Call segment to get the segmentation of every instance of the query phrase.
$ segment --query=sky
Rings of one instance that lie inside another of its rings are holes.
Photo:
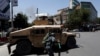
[[[38,8],[40,14],[41,13],[49,13],[49,15],[53,15],[57,13],[57,10],[68,7],[69,5],[69,1],[71,0],[18,0],[18,6],[14,7],[14,15],[15,15],[20,12],[27,15],[29,19],[29,22],[32,22],[35,18],[36,9]],[[85,1],[92,2],[92,3],[98,12],[98,17],[100,17],[100,7],[99,6],[100,0],[77,0],[80,2],[81,1]]]

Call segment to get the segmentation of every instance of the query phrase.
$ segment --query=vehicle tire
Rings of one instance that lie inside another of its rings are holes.
[[[28,40],[20,40],[17,44],[16,49],[16,53],[19,54],[24,55],[25,54],[29,54],[30,53],[32,49],[32,45],[30,41]]]
[[[70,48],[74,48],[78,45],[76,45],[76,41],[75,37],[71,36],[69,37],[68,38],[66,42],[67,48],[72,49]]]

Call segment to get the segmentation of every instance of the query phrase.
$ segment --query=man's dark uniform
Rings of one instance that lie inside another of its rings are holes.
[[[45,41],[45,47],[49,55],[50,56],[54,56],[53,49],[52,50],[53,43],[55,40],[54,33],[50,33],[46,40]]]

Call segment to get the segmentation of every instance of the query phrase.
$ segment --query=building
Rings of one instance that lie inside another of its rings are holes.
[[[57,24],[64,24],[67,20],[68,22],[69,17],[68,16],[71,12],[72,14],[72,11],[76,9],[76,10],[79,9],[84,8],[85,9],[89,9],[90,13],[90,17],[89,18],[91,22],[95,22],[95,21],[97,17],[97,11],[91,2],[80,2],[76,0],[70,0],[70,6],[66,8],[63,8],[58,10],[56,16],[55,14],[53,18],[56,25]]]
[[[85,9],[89,9],[90,13],[90,19],[91,21],[95,21],[95,20],[97,17],[97,10],[96,9],[91,2],[80,2],[80,7]]]
[[[70,0],[69,9],[73,9],[73,8],[78,6],[80,3],[78,0]]]
[[[60,9],[58,10],[56,15],[54,15],[53,19],[55,23],[53,24],[63,24],[67,21],[68,17],[68,12],[69,8],[68,7],[66,8]]]
[[[8,0],[0,0],[0,31],[6,31],[8,27],[7,25],[9,24],[7,23],[10,18],[10,4]]]
[[[53,24],[65,24],[68,20],[69,16],[68,18],[69,13],[71,13],[71,12],[75,7],[75,9],[79,9],[80,6],[78,5],[80,4],[78,0],[70,0],[70,2],[69,7],[63,8],[58,10],[56,15],[54,15],[54,19],[53,17],[55,23]]]

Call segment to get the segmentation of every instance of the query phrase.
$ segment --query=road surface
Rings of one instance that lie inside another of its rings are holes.
[[[62,51],[61,56],[100,56],[100,31],[95,31],[97,32],[80,32],[80,36],[82,36],[80,38],[76,38],[77,42],[77,44],[79,47],[80,48],[72,49],[68,51],[70,53],[63,52]],[[8,54],[7,47],[6,46],[8,45],[6,44],[2,46],[0,46],[0,56],[11,56]],[[25,55],[28,56],[49,56],[47,55]],[[54,56],[58,56],[58,53],[53,53],[56,55]],[[16,47],[14,46],[11,48],[13,49]]]

